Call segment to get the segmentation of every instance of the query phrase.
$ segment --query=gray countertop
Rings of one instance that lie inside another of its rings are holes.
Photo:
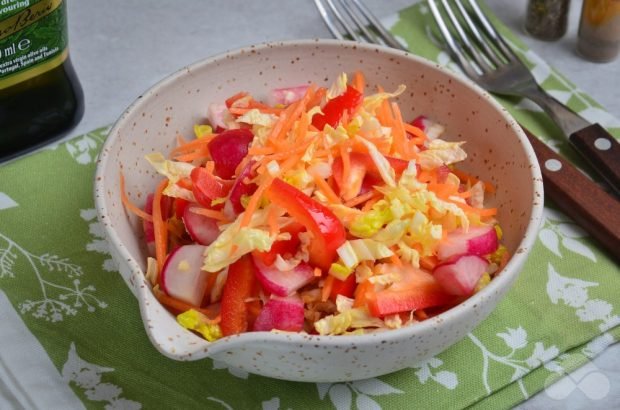
[[[319,37],[330,38],[329,34],[310,0],[232,0],[224,1],[186,0],[182,2],[171,0],[81,0],[69,2],[70,49],[72,58],[85,92],[86,108],[82,121],[68,136],[74,136],[113,122],[130,103],[153,84],[172,72],[187,64],[223,51],[263,41]],[[528,45],[616,116],[620,116],[620,87],[613,83],[620,78],[620,59],[608,64],[589,63],[575,54],[576,31],[581,2],[572,2],[569,31],[561,41],[550,43],[535,40],[526,36],[522,28],[525,2],[504,0],[488,0],[489,5],[502,20],[525,40]],[[524,409],[595,408],[620,408],[620,348],[615,344],[591,363],[606,377],[610,384],[610,391],[600,400],[589,400],[587,390],[575,387],[565,400],[557,400],[544,391],[519,406]],[[411,4],[414,0],[366,0],[369,7],[380,17],[388,16]]]

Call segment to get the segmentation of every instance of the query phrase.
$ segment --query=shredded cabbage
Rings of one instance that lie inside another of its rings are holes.
[[[347,240],[336,250],[346,267],[352,269],[362,261],[373,261],[389,257],[393,255],[393,252],[384,244],[372,239],[358,239],[354,240]]]
[[[366,308],[353,308],[334,315],[327,316],[315,322],[314,327],[320,335],[337,335],[347,333],[348,329],[357,329],[373,327],[374,328],[380,328],[385,326],[383,321],[381,319],[371,316]]]
[[[406,85],[400,84],[396,91],[392,93],[386,92],[381,92],[364,98],[363,105],[364,109],[370,113],[374,113],[380,107],[384,100],[396,97],[402,94],[406,89]]]
[[[348,79],[347,74],[343,72],[343,73],[339,74],[334,82],[327,91],[326,96],[328,100],[339,96],[345,93],[347,88]]]
[[[461,161],[467,158],[467,154],[461,147],[465,142],[448,142],[440,139],[436,139],[429,142],[428,149],[418,153],[418,162],[423,169],[433,169],[445,164],[448,165]]]
[[[223,337],[223,335],[220,326],[217,324],[208,323],[208,318],[203,314],[193,309],[191,309],[183,313],[182,313],[177,316],[177,322],[186,329],[195,331],[201,334],[207,341],[211,342]]]
[[[170,184],[174,184],[184,177],[189,177],[195,166],[191,164],[183,162],[167,160],[160,152],[154,152],[145,156],[146,160],[150,163],[157,172],[169,179]]]

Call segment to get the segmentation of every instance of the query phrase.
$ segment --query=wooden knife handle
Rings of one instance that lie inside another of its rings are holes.
[[[557,204],[563,211],[573,219],[605,248],[609,251],[610,255],[620,262],[620,201],[606,192],[566,160],[557,154],[536,137],[524,128],[525,133],[528,137],[538,159],[543,177],[545,194]]]
[[[593,124],[585,128],[575,132],[569,136],[569,140],[599,174],[600,176],[604,178],[617,194],[620,195],[620,143],[601,126],[598,124]]]

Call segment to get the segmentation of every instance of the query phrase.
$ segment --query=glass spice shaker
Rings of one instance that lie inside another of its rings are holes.
[[[567,23],[570,0],[529,0],[526,13],[525,29],[528,34],[535,38],[546,41],[552,41],[557,40],[565,34],[567,29]]]
[[[620,0],[584,0],[579,25],[577,45],[577,51],[582,57],[595,62],[608,62],[613,60],[619,55],[620,49]]]

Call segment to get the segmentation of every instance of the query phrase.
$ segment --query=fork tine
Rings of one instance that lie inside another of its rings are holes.
[[[339,2],[342,7],[357,26],[360,31],[361,31],[368,41],[372,42],[376,42],[375,36],[367,29],[365,24],[362,22],[346,0],[339,0]]]
[[[344,40],[343,36],[337,28],[321,0],[314,0],[316,6],[323,20],[334,37],[340,40]]]
[[[442,4],[450,21],[455,29],[462,43],[465,52],[475,61],[478,66],[484,73],[489,72],[494,69],[482,56],[471,42],[470,43],[469,37],[463,28],[447,0],[442,0]],[[460,4],[457,0],[456,4]]]
[[[478,20],[482,25],[486,33],[489,37],[494,43],[503,55],[508,61],[516,61],[520,62],[520,60],[509,45],[507,44],[502,35],[499,34],[491,23],[481,10],[476,0],[469,0],[469,3],[476,16]]]
[[[455,1],[456,5],[460,13],[465,21],[466,25],[470,32],[474,36],[476,43],[487,58],[497,67],[501,66],[504,62],[500,60],[496,52],[490,47],[488,43],[478,29],[477,25],[475,23],[472,19],[469,12],[466,10],[462,2],[463,1]]]
[[[469,76],[474,78],[479,75],[476,68],[471,64],[461,49],[460,45],[456,42],[444,20],[436,3],[435,0],[428,0],[428,5],[432,15],[439,29],[440,33],[444,39],[452,58],[466,73]]]
[[[377,32],[385,43],[391,47],[400,49],[408,52],[408,49],[401,45],[392,35],[382,24],[374,14],[368,9],[364,3],[359,0],[350,0],[358,9],[361,13],[368,21],[373,29],[377,31]]]
[[[327,3],[327,5],[334,15],[338,21],[344,28],[347,33],[353,40],[358,41],[362,41],[362,40],[348,22],[342,15],[332,0],[325,0]],[[338,30],[333,22],[329,16],[329,14],[320,0],[314,0],[314,2],[321,13],[326,24],[330,31],[340,40],[344,40],[344,38]],[[331,25],[327,22],[331,20]]]

